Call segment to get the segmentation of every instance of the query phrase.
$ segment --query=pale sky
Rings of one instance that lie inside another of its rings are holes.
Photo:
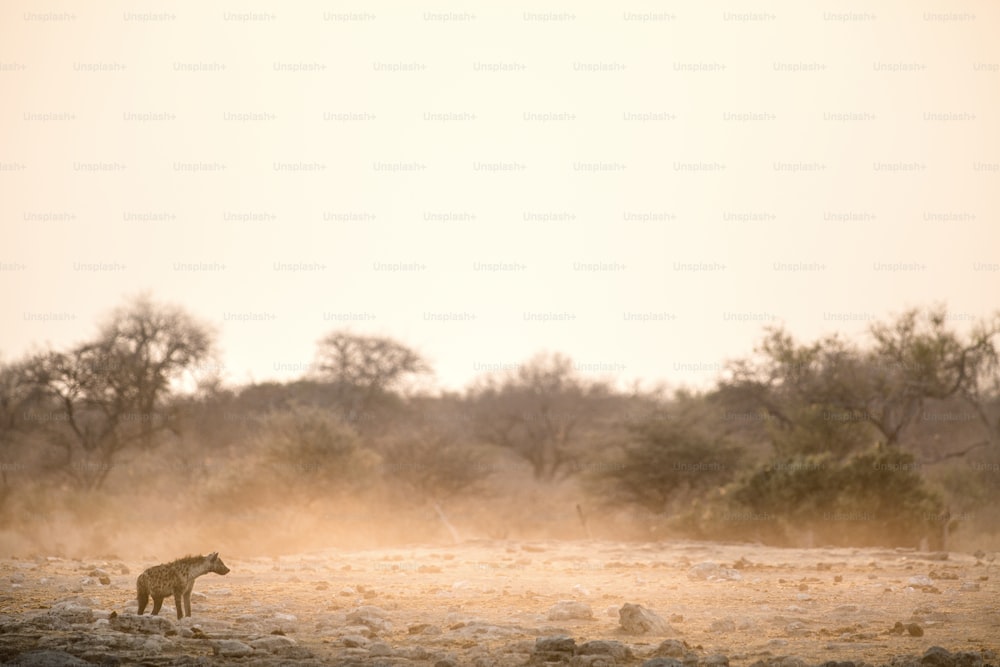
[[[317,339],[337,327],[390,336],[419,350],[436,370],[439,387],[460,388],[488,368],[522,362],[539,350],[564,352],[585,372],[629,382],[707,386],[727,359],[750,353],[767,324],[782,324],[804,340],[835,331],[858,336],[870,322],[909,307],[945,302],[963,324],[1000,308],[1000,5],[989,2],[801,2],[538,3],[260,2],[13,2],[0,4],[0,359],[8,361],[41,346],[66,347],[93,335],[98,318],[141,290],[181,306],[215,327],[229,382],[295,378],[313,359]]]

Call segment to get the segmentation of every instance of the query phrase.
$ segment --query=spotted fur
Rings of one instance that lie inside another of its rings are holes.
[[[172,595],[175,601],[178,620],[191,614],[191,604],[190,599],[195,579],[204,574],[211,572],[221,575],[227,574],[230,570],[219,557],[217,551],[205,556],[189,556],[164,564],[150,567],[137,577],[138,614],[143,615],[150,596],[153,600],[152,615],[158,615],[164,599]]]

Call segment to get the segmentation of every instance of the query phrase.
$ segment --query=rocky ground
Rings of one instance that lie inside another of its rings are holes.
[[[192,600],[193,617],[178,621],[170,598],[159,617],[135,616],[135,577],[146,567],[183,554],[167,554],[135,560],[108,557],[77,561],[52,556],[0,560],[0,662],[13,665],[132,664],[161,665],[203,664],[420,666],[497,665],[643,665],[650,667],[796,666],[841,663],[971,667],[1000,664],[1000,590],[988,555],[860,549],[780,549],[751,545],[696,543],[546,542],[474,542],[455,546],[312,552],[272,559],[220,554],[232,571],[225,577],[209,574],[198,580]]]

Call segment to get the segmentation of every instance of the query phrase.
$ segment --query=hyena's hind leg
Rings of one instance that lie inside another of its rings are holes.
[[[146,611],[146,605],[149,604],[149,586],[140,578],[136,593],[136,599],[139,604],[139,615],[142,616],[143,612]]]
[[[153,596],[153,604],[152,615],[158,615],[161,608],[164,597],[160,596],[161,597]]]

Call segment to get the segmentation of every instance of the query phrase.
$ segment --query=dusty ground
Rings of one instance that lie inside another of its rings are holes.
[[[733,665],[797,663],[776,658],[791,655],[813,665],[835,660],[884,664],[901,655],[922,656],[932,645],[963,652],[1000,651],[1000,587],[991,563],[968,554],[859,549],[775,549],[756,545],[685,543],[541,542],[476,542],[459,545],[354,551],[330,550],[276,558],[241,559],[238,554],[220,554],[232,571],[228,576],[204,575],[195,586],[192,618],[177,622],[171,598],[165,602],[161,620],[135,625],[135,577],[146,567],[183,554],[167,554],[142,560],[95,559],[79,561],[50,557],[0,561],[0,663],[61,665],[75,656],[101,664],[196,664],[517,665],[554,663],[581,665],[638,665],[671,652],[660,644],[670,637],[688,643],[688,664],[721,665],[720,653]],[[619,624],[619,609],[626,603],[637,603],[661,616],[668,627],[652,634],[627,634]],[[536,652],[538,638],[569,635],[578,647],[591,640],[608,640],[621,645],[592,644],[587,651]],[[592,618],[559,618],[559,610],[586,617],[589,606]],[[996,664],[996,657],[983,652],[986,664]]]

